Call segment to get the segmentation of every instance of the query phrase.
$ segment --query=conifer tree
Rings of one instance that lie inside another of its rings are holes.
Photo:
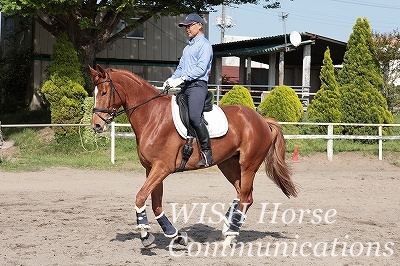
[[[379,89],[383,84],[382,74],[376,60],[373,55],[374,51],[374,46],[372,42],[372,33],[369,22],[366,18],[362,19],[358,18],[349,39],[344,57],[343,67],[339,74],[338,81],[340,85],[341,103],[342,122],[347,123],[393,123],[393,115],[389,112],[387,104],[385,99],[379,91]],[[343,129],[345,134],[365,135],[368,134],[377,134],[377,127],[351,127],[347,126]]]
[[[340,101],[340,96],[339,85],[336,79],[335,75],[335,71],[330,54],[330,50],[328,46],[324,54],[323,65],[320,72],[320,76],[321,86],[311,103],[307,109],[308,116],[310,120],[314,122],[337,123],[341,122]],[[318,129],[322,133],[326,133],[327,127],[325,126]],[[339,127],[334,128],[336,133],[339,133]]]
[[[51,58],[52,64],[49,70],[49,77],[45,82],[41,90],[50,105],[51,117],[51,122],[54,124],[75,124],[79,122],[83,116],[83,104],[84,100],[88,95],[83,86],[84,82],[83,74],[80,71],[78,56],[72,45],[68,40],[66,34],[61,34],[56,37],[56,42],[53,47],[53,52]],[[78,133],[78,128],[72,127],[57,127],[53,129],[58,136],[74,135]]]

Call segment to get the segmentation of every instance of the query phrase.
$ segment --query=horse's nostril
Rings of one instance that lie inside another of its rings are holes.
[[[96,133],[101,133],[103,130],[101,125],[100,124],[96,124],[92,127],[93,129]]]

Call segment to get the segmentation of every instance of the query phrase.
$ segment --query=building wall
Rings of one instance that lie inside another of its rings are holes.
[[[97,64],[98,63],[105,67],[117,68],[121,68],[129,70],[147,79],[145,80],[162,82],[170,76],[175,69],[182,52],[188,41],[187,35],[184,29],[177,26],[179,22],[184,21],[185,15],[174,17],[164,17],[157,20],[151,19],[144,23],[144,38],[139,39],[125,38],[120,39],[96,55]],[[42,55],[34,59],[33,66],[34,64],[33,83],[35,88],[40,88],[46,78],[46,70],[50,65],[49,56],[52,52],[55,38],[43,28],[35,22],[33,44],[35,54]],[[208,38],[208,26],[205,24],[205,34]],[[206,23],[208,23],[208,14],[204,16]]]

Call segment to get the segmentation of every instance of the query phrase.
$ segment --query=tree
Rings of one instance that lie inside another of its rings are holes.
[[[330,50],[328,46],[324,54],[323,65],[320,72],[320,76],[321,86],[311,103],[307,109],[308,116],[311,121],[318,122],[330,122],[337,123],[341,122],[340,101],[340,96],[339,85],[336,79],[335,75],[335,71],[330,54]],[[326,126],[324,126],[322,131],[326,133]],[[336,128],[337,130],[340,128]]]
[[[369,22],[366,18],[362,19],[358,18],[349,39],[344,57],[343,67],[339,74],[339,79],[341,95],[341,104],[342,122],[347,123],[393,123],[393,115],[389,112],[386,101],[378,89],[383,87],[383,81],[382,74],[376,60],[373,56],[375,52],[372,37],[372,33]],[[345,133],[358,135],[374,134],[377,135],[377,131],[376,127],[345,127]]]
[[[170,16],[210,10],[214,7],[222,4],[229,5],[236,5],[248,3],[255,4],[260,2],[257,0],[223,0],[201,1],[196,0],[176,1],[167,0],[155,1],[141,0],[143,1],[119,0],[36,0],[26,1],[2,0],[0,3],[0,12],[7,14],[15,14],[23,16],[33,16],[37,22],[54,36],[58,36],[59,33],[66,33],[70,42],[71,42],[78,53],[81,64],[89,74],[88,66],[92,65],[96,54],[149,19],[153,17],[158,18],[162,16]],[[280,7],[280,2],[272,0],[264,0],[268,3],[264,8],[276,8]],[[123,19],[126,26],[115,34],[117,27]]]
[[[339,80],[340,85],[350,84],[360,79],[360,78],[369,83],[378,89],[382,87],[383,82],[382,78],[382,74],[373,55],[375,54],[375,47],[372,40],[372,33],[369,22],[367,18],[362,19],[358,18],[355,25],[353,27],[353,31],[349,39],[343,61],[343,67],[339,74]]]
[[[373,42],[376,48],[375,51],[375,57],[378,62],[381,69],[383,73],[383,86],[380,90],[384,97],[386,98],[389,110],[393,111],[396,106],[400,106],[400,86],[396,86],[395,83],[396,81],[400,80],[400,34],[398,30],[394,30],[393,32],[389,33],[373,33]]]

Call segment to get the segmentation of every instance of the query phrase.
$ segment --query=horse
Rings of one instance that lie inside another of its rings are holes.
[[[186,140],[178,134],[173,122],[171,111],[171,94],[160,91],[144,79],[127,70],[109,68],[105,70],[98,64],[95,69],[90,67],[94,89],[94,106],[91,122],[91,126],[95,132],[100,133],[106,130],[113,119],[125,111],[136,137],[137,150],[140,161],[146,172],[146,179],[136,195],[135,202],[135,207],[137,222],[137,228],[140,232],[140,238],[143,245],[148,248],[156,239],[149,231],[149,224],[146,212],[146,200],[151,196],[152,210],[166,237],[179,244],[184,245],[188,244],[187,232],[180,232],[168,219],[162,208],[163,188],[163,180],[179,167],[182,156],[182,148]],[[224,136],[210,139],[214,157],[214,163],[235,189],[236,195],[224,217],[222,233],[225,238],[223,246],[230,246],[237,237],[246,217],[246,213],[254,201],[252,196],[254,176],[264,161],[266,173],[288,198],[298,196],[298,190],[291,177],[291,170],[285,161],[286,144],[281,127],[275,119],[264,117],[254,110],[246,106],[240,105],[225,105],[221,107],[226,116],[228,123],[228,130]],[[199,169],[197,162],[201,159],[198,145],[193,145],[193,155],[188,159],[183,171],[189,171]]]

